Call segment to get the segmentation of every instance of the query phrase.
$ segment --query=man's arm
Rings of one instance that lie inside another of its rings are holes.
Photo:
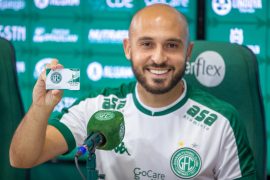
[[[46,91],[45,86],[45,80],[46,78],[45,71],[43,71],[38,80],[34,88],[33,93],[33,102],[29,110],[19,125],[13,137],[10,148],[10,162],[12,166],[22,168],[29,168],[46,161],[54,157],[67,151],[68,147],[66,142],[64,138],[61,134],[57,129],[53,127],[48,125],[48,119],[50,115],[54,108],[61,99],[62,95],[62,91],[54,90]],[[54,60],[48,67],[52,69],[56,69],[63,68],[62,65],[58,64],[58,60]]]

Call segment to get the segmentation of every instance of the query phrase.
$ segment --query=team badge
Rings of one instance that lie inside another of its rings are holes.
[[[53,72],[51,76],[51,81],[55,84],[56,84],[60,83],[62,79],[62,75],[58,72]]]
[[[177,150],[172,156],[170,162],[171,169],[175,175],[181,178],[186,179],[190,179],[194,177],[200,172],[202,164],[202,162],[199,154],[194,150],[193,149],[184,147]]]

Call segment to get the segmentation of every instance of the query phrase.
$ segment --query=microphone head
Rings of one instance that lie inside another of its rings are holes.
[[[122,113],[117,111],[107,110],[101,110],[96,112],[95,112],[90,119],[87,126],[87,131],[88,135],[91,133],[99,133],[103,135],[105,140],[105,143],[103,143],[99,146],[97,146],[97,149],[107,150],[111,150],[118,146],[122,141],[124,137],[125,131],[124,118]]]

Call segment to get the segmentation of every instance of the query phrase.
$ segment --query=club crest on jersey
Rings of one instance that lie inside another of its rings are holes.
[[[170,161],[170,165],[171,169],[175,175],[181,178],[188,179],[194,178],[200,171],[201,169],[202,163],[200,155],[193,149],[185,147],[183,148],[181,148],[174,152],[172,156]]]

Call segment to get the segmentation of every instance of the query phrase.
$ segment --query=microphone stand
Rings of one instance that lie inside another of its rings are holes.
[[[87,170],[87,180],[92,180],[105,179],[105,174],[99,174],[98,170],[96,170],[96,157],[95,152],[96,146],[91,146],[93,147],[88,149],[88,154],[86,166]]]

